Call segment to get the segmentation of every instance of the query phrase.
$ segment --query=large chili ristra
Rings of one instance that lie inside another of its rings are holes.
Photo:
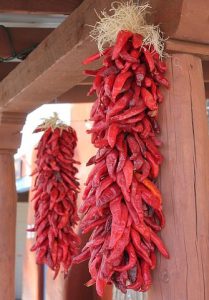
[[[166,71],[166,65],[160,58],[154,47],[143,44],[143,36],[124,30],[119,32],[115,45],[100,53],[87,58],[83,64],[87,64],[103,56],[103,66],[96,71],[88,70],[84,73],[95,77],[89,95],[96,93],[97,98],[92,107],[90,118],[93,122],[92,129],[88,130],[91,135],[91,141],[98,150],[95,156],[90,159],[87,165],[94,165],[88,177],[83,197],[83,203],[79,211],[84,214],[81,224],[82,233],[92,232],[89,240],[80,254],[74,260],[75,264],[89,259],[89,271],[92,277],[86,286],[96,283],[97,293],[102,296],[106,284],[113,284],[123,292],[132,289],[136,291],[147,291],[152,283],[151,272],[156,266],[156,249],[167,259],[169,255],[158,233],[166,223],[162,210],[162,197],[156,182],[163,157],[159,150],[161,143],[157,136],[160,131],[158,124],[158,108],[163,99],[160,89],[161,86],[168,88],[168,82],[164,75]]]

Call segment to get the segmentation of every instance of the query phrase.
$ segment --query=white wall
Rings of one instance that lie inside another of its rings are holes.
[[[26,225],[27,219],[27,217],[28,203],[22,203],[18,202],[17,205],[17,212],[16,233],[16,270],[15,274],[16,278],[16,299],[21,299],[22,289],[22,272],[23,256],[25,247],[26,231],[27,223]]]

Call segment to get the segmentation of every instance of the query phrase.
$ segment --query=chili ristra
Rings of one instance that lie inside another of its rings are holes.
[[[44,131],[37,148],[37,154],[36,167],[32,175],[35,176],[34,193],[33,199],[35,214],[35,224],[32,230],[36,232],[36,240],[31,250],[36,252],[36,260],[37,264],[46,264],[55,272],[54,279],[61,268],[66,276],[71,265],[73,257],[78,253],[78,249],[80,242],[80,238],[75,232],[73,228],[78,221],[77,208],[76,202],[79,189],[79,184],[75,176],[78,170],[74,165],[79,163],[73,159],[74,152],[77,142],[77,138],[75,130],[69,126],[60,126],[58,127],[44,124],[38,127],[35,132]]]
[[[93,128],[87,132],[92,134],[91,141],[98,150],[96,155],[91,158],[86,165],[94,165],[87,180],[80,212],[84,214],[81,224],[82,233],[92,232],[90,238],[80,254],[74,259],[74,263],[79,263],[85,260],[89,260],[89,271],[92,277],[86,286],[96,284],[97,293],[102,296],[106,284],[113,284],[125,293],[127,289],[144,292],[148,290],[152,283],[151,272],[156,266],[156,249],[167,259],[169,255],[161,239],[157,234],[161,230],[165,223],[162,207],[162,196],[157,186],[156,181],[163,158],[159,150],[160,142],[156,136],[160,131],[157,121],[159,104],[164,99],[160,91],[160,85],[168,87],[168,82],[164,75],[167,66],[160,59],[153,47],[142,44],[143,39],[141,35],[121,30],[113,47],[102,53],[103,59],[103,67],[93,74],[95,78],[90,93],[96,92],[97,99],[93,105],[90,118],[93,122]],[[85,64],[99,58],[97,54],[85,60]],[[115,70],[110,76],[108,70]]]

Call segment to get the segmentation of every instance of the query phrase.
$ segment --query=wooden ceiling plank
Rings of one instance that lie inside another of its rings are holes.
[[[209,44],[208,16],[208,1],[204,0],[165,0],[150,0],[149,2],[152,7],[152,13],[150,16],[150,21],[156,24],[160,24],[161,28],[165,35],[171,38],[176,39],[195,42],[200,43],[204,43]]]
[[[111,6],[112,0],[100,0],[96,1],[90,0],[85,0],[78,9],[77,9],[34,50],[27,58],[27,59],[17,66],[0,84],[0,109],[3,111],[29,112],[44,103],[51,101],[86,78],[82,73],[81,61],[87,56],[93,53],[97,50],[96,45],[89,36],[89,27],[85,24],[95,24],[97,17],[94,10],[100,11]]]
[[[37,0],[29,0],[31,1],[25,0],[8,0],[6,1],[1,1],[0,4],[0,12],[21,13],[48,14],[70,14],[81,4],[82,0]]]

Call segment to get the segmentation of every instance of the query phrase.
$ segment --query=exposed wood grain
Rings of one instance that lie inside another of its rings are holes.
[[[207,121],[205,107],[205,98],[201,60],[197,57],[181,54],[173,54],[168,63],[169,76],[171,87],[169,91],[165,91],[165,100],[162,105],[160,117],[162,132],[162,136],[163,146],[162,150],[165,160],[161,168],[160,185],[164,200],[164,210],[167,222],[165,228],[162,233],[162,237],[170,252],[170,261],[160,257],[158,266],[155,272],[153,288],[148,296],[148,300],[160,300],[164,299],[175,300],[205,300],[209,299],[209,288],[208,284],[209,278],[209,237],[208,233],[209,227],[209,204],[208,197],[209,193],[208,189],[209,185],[209,143]]]
[[[166,50],[170,53],[177,53],[175,52],[182,53],[186,53],[193,54],[198,56],[203,60],[209,60],[209,45],[199,43],[183,41],[179,40],[172,39],[168,39],[166,43]]]
[[[94,24],[97,18],[94,10],[100,11],[111,4],[111,0],[101,1],[85,0],[78,9],[77,9],[56,29],[40,44],[38,48],[33,51],[25,61],[20,64],[0,83],[0,106],[2,110],[28,112],[41,105],[52,100],[72,87],[77,84],[85,78],[82,74],[81,69],[81,61],[90,54],[95,52],[97,46],[91,40],[89,36],[89,27],[85,24]]]
[[[0,153],[0,209],[1,213],[0,224],[0,254],[1,252],[0,261],[0,299],[6,299],[10,300],[15,299],[15,275],[15,241],[16,213],[16,204],[17,198],[15,184],[15,177],[14,164],[13,153]]]
[[[83,0],[37,0],[8,0],[6,1],[1,1],[0,6],[0,12],[22,13],[30,13],[59,14],[70,14],[75,8],[79,6],[82,1]]]
[[[149,2],[153,8],[151,17],[153,22],[156,24],[160,24],[163,31],[168,36],[175,39],[190,41],[209,44],[208,16],[208,0],[165,0],[150,0]]]

